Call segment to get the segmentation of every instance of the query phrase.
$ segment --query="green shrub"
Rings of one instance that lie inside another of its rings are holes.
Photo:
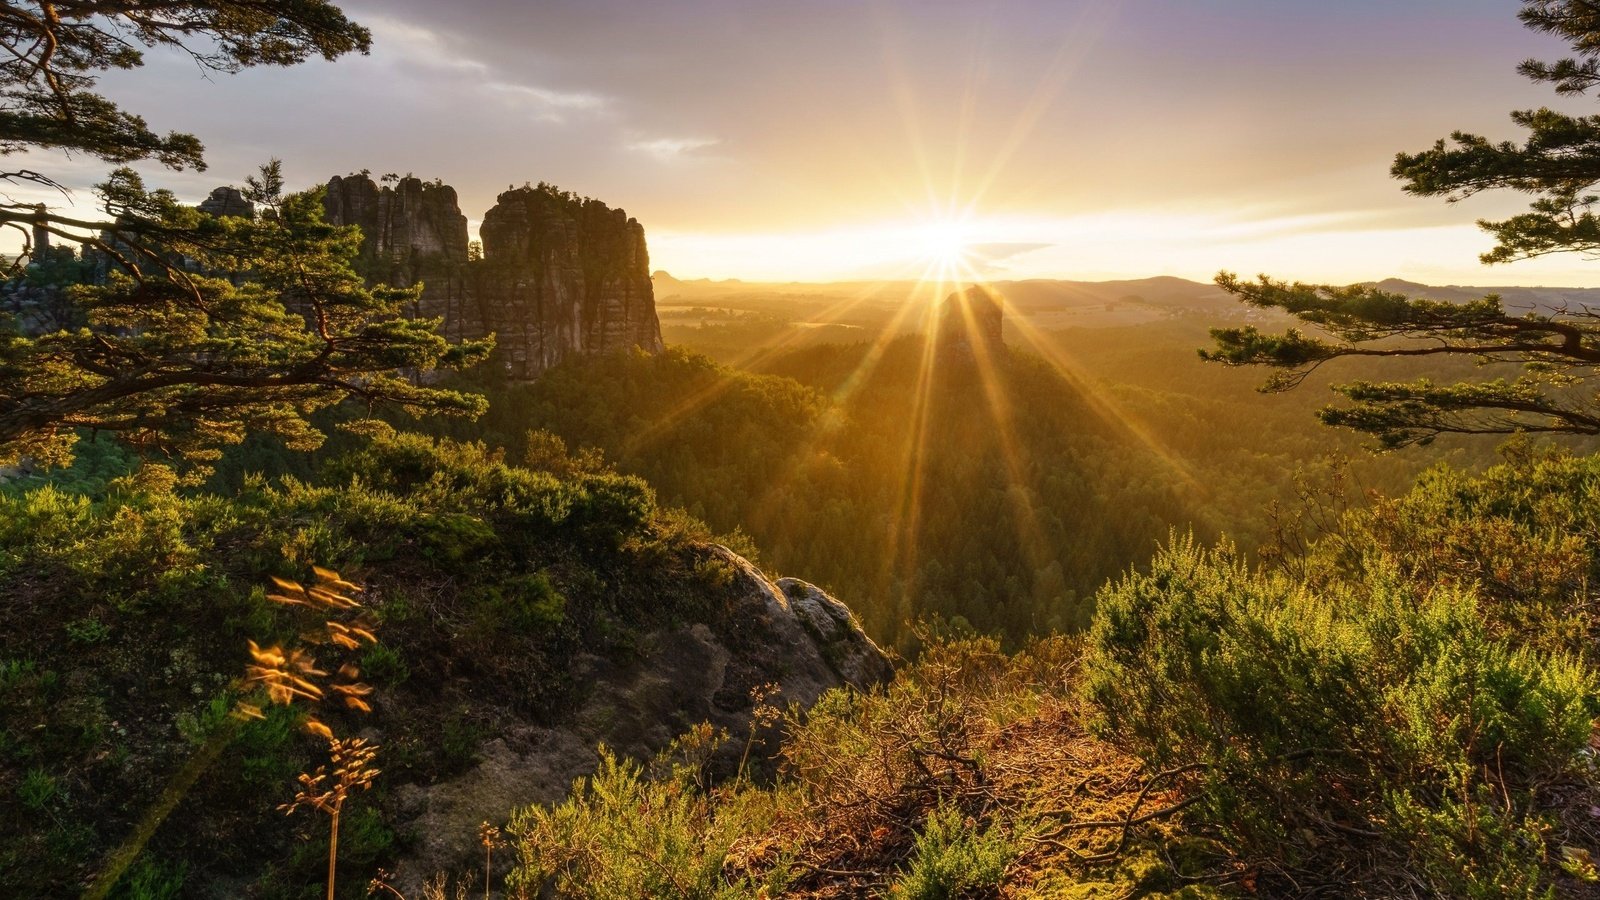
[[[1317,548],[1316,563],[1335,578],[1376,566],[1391,568],[1411,582],[1425,586],[1446,584],[1474,592],[1490,633],[1525,646],[1582,653],[1600,636],[1600,610],[1588,585],[1600,578],[1600,456],[1575,457],[1555,450],[1508,449],[1506,462],[1478,475],[1443,467],[1427,472],[1411,491],[1348,517],[1338,535]]]
[[[537,895],[545,889],[575,900],[609,900],[622,897],[683,897],[701,900],[727,900],[779,893],[790,875],[783,865],[760,877],[724,873],[731,848],[738,837],[771,818],[772,811],[759,794],[722,795],[716,804],[693,783],[692,767],[678,767],[674,777],[658,781],[646,779],[639,764],[622,760],[602,747],[598,772],[577,782],[569,799],[553,807],[533,807],[514,813],[509,827],[519,858],[509,884]]]
[[[454,565],[468,561],[483,555],[497,543],[497,536],[493,527],[476,516],[460,513],[447,513],[419,519],[413,526],[418,533],[420,546],[424,554],[430,558]]]
[[[485,634],[503,634],[544,635],[558,628],[566,620],[566,598],[554,587],[546,573],[538,572],[532,574],[512,577],[484,587],[477,596],[476,626]]]
[[[76,643],[88,645],[97,644],[106,640],[110,634],[110,627],[93,617],[84,617],[67,623],[65,629],[69,639]]]
[[[530,575],[518,577],[507,582],[504,589],[511,608],[511,621],[520,629],[531,631],[547,631],[560,625],[565,619],[566,598],[556,590],[545,573],[540,572]]]
[[[117,900],[175,900],[183,896],[183,889],[187,874],[187,863],[167,865],[144,856],[119,883],[112,895]]]
[[[339,865],[355,872],[368,871],[395,846],[397,837],[393,829],[386,824],[380,810],[370,805],[364,805],[352,811],[343,821],[340,834]]]
[[[301,712],[290,706],[274,704],[265,708],[265,719],[248,721],[230,748],[237,756],[236,768],[244,785],[252,788],[275,787],[292,780],[300,764],[292,752],[295,737],[303,721]]]
[[[463,771],[477,761],[479,748],[486,735],[486,731],[481,725],[469,718],[469,709],[461,709],[443,722],[438,747],[442,769],[451,772]]]
[[[1304,872],[1343,871],[1358,859],[1378,867],[1358,877],[1406,879],[1398,861],[1415,860],[1433,891],[1452,896],[1536,896],[1549,886],[1550,872],[1524,878],[1531,861],[1553,855],[1540,838],[1552,812],[1540,809],[1538,785],[1578,775],[1598,705],[1595,675],[1570,656],[1516,647],[1493,635],[1472,595],[1448,588],[1422,595],[1394,570],[1369,571],[1355,581],[1328,583],[1315,590],[1285,579],[1251,573],[1226,549],[1209,553],[1184,540],[1157,556],[1148,574],[1131,575],[1102,592],[1088,655],[1086,691],[1099,713],[1101,731],[1161,766],[1187,766],[1201,777],[1207,814],[1243,855]]]
[[[958,900],[963,897],[982,896],[994,891],[1000,886],[1007,868],[1017,853],[1017,849],[1007,837],[994,828],[983,829],[954,806],[944,806],[932,811],[917,838],[912,856],[905,873],[891,890],[891,896],[905,900]]]
[[[411,675],[409,667],[396,649],[388,644],[379,642],[368,645],[360,659],[359,668],[367,679],[387,685],[400,685]]]
[[[1474,784],[1470,795],[1435,798],[1411,790],[1398,789],[1389,800],[1395,816],[1392,829],[1397,836],[1403,835],[1413,853],[1411,864],[1419,875],[1440,889],[1441,895],[1483,900],[1517,897],[1545,899],[1553,896],[1548,868],[1553,848],[1547,846],[1548,825],[1536,818],[1506,815],[1503,798],[1489,784]]]
[[[176,719],[176,730],[191,745],[197,747],[204,743],[229,717],[233,707],[233,699],[225,693],[212,698],[208,703],[196,710],[181,712]]]
[[[42,768],[32,768],[26,772],[17,790],[18,797],[25,807],[36,812],[46,812],[60,799],[60,787],[57,779]]]
[[[640,478],[609,474],[585,476],[581,482],[582,489],[572,506],[571,517],[573,524],[590,539],[602,545],[619,547],[627,540],[641,534],[657,510],[654,491]]]

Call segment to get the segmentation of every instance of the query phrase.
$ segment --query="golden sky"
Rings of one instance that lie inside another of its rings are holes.
[[[457,188],[473,226],[505,186],[543,180],[622,207],[645,223],[654,265],[681,277],[816,281],[913,275],[928,256],[958,252],[985,277],[1101,279],[1169,275],[1205,279],[1220,269],[1341,283],[1394,276],[1438,284],[1594,284],[1597,265],[1572,256],[1486,269],[1475,260],[1490,242],[1471,222],[1520,210],[1521,199],[1482,197],[1456,206],[1405,196],[1386,173],[1395,151],[1420,149],[1458,128],[1510,139],[1508,110],[1548,104],[1588,112],[1592,102],[1561,100],[1514,74],[1517,61],[1565,49],[1521,28],[1506,0],[988,0],[810,0],[800,3],[706,0],[519,2],[512,0],[394,0],[346,5],[376,36],[371,57],[204,79],[189,61],[153,52],[146,70],[105,80],[105,89],[160,128],[193,131],[207,143],[210,172],[146,174],[194,199],[277,155],[300,186],[363,168],[441,178]],[[104,166],[79,158],[63,170],[81,186],[102,177]]]

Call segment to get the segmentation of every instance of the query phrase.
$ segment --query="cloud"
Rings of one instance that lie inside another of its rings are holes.
[[[384,16],[365,16],[362,23],[373,31],[376,55],[431,69],[462,72],[480,75],[489,73],[488,65],[452,49],[441,32],[422,26]]]
[[[635,141],[628,144],[628,149],[651,155],[662,161],[670,161],[679,159],[720,143],[717,139],[710,138],[670,137],[662,137]]]
[[[365,17],[365,22],[373,31],[380,58],[393,65],[422,68],[434,73],[470,80],[471,86],[520,105],[531,106],[543,113],[537,117],[544,121],[561,122],[563,112],[597,112],[608,106],[610,98],[592,91],[562,90],[503,77],[494,67],[463,52],[458,46],[468,43],[451,33],[379,15]]]
[[[966,248],[969,254],[987,262],[997,262],[1037,250],[1046,249],[1055,244],[1038,242],[992,242],[972,244]]]
[[[524,99],[555,108],[579,110],[594,110],[606,106],[610,100],[597,94],[586,92],[569,92],[528,85],[495,81],[483,85],[486,89]]]

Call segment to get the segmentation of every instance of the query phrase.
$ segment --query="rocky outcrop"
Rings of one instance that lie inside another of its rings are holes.
[[[47,226],[47,209],[46,204],[35,204],[35,220],[31,226],[31,245],[29,253],[30,260],[36,262],[47,258],[51,248],[51,236]]]
[[[205,200],[198,204],[199,211],[217,217],[226,217],[255,218],[255,205],[245,198],[238,189],[230,186],[222,186],[213,189]]]
[[[408,288],[422,283],[422,293],[407,314],[417,318],[443,319],[442,333],[453,340],[481,337],[485,334],[468,320],[464,281],[469,256],[467,218],[461,213],[455,189],[436,181],[426,182],[410,176],[380,185],[364,172],[331,178],[325,189],[324,208],[327,220],[335,224],[360,226],[364,238],[358,268],[373,282]]]
[[[457,339],[496,335],[498,365],[511,378],[528,379],[567,358],[638,347],[654,353],[662,349],[643,227],[620,210],[542,184],[502,192],[481,225],[482,259],[471,258],[466,223],[452,187],[408,177],[381,187],[364,174],[331,178],[324,200],[328,221],[363,228],[363,273],[375,281],[401,287],[424,285],[412,315],[443,319],[445,336]]]
[[[1003,300],[999,294],[987,287],[979,285],[951,295],[940,307],[937,334],[940,349],[958,356],[973,357],[978,350],[987,355],[1003,351]]]
[[[370,278],[401,287],[409,287],[428,276],[465,265],[468,260],[468,221],[460,210],[455,189],[438,182],[426,182],[409,176],[381,186],[363,173],[329,179],[324,198],[325,213],[330,222],[361,227],[363,234],[362,262]]]
[[[0,283],[0,317],[11,319],[9,324],[25,336],[34,337],[63,330],[82,327],[85,323],[82,309],[70,296],[69,292],[60,285],[31,283],[27,278],[14,278]]]
[[[500,360],[511,377],[529,378],[569,357],[638,347],[654,353],[663,349],[642,225],[602,203],[541,185],[505,191],[485,216],[480,230],[485,261],[474,274],[473,290],[488,327],[500,335]]]
[[[637,658],[623,665],[594,655],[576,659],[577,679],[592,685],[578,709],[560,723],[519,725],[483,744],[476,767],[458,777],[430,785],[411,784],[399,787],[396,798],[418,841],[396,873],[396,885],[408,892],[431,874],[459,867],[479,852],[475,839],[480,821],[501,822],[512,809],[563,799],[575,779],[595,771],[599,743],[628,758],[647,759],[697,723],[708,722],[737,738],[725,746],[724,773],[732,771],[751,727],[752,690],[773,683],[779,690],[769,703],[810,706],[827,690],[846,685],[865,689],[892,676],[890,660],[861,629],[847,607],[816,587],[794,579],[771,580],[748,561],[724,547],[712,546],[706,551],[710,559],[731,569],[736,598],[712,619],[645,635]]]

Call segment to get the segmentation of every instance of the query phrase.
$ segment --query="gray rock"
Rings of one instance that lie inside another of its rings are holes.
[[[541,185],[507,190],[484,216],[481,228],[483,259],[470,260],[466,218],[460,212],[453,188],[408,177],[381,187],[364,174],[331,178],[323,201],[329,222],[362,227],[364,273],[373,280],[399,287],[424,286],[412,316],[443,319],[443,333],[454,340],[495,334],[498,365],[513,379],[531,379],[567,358],[637,348],[654,353],[663,350],[643,228],[622,211]]]
[[[887,680],[893,672],[887,657],[867,638],[855,616],[847,606],[815,586],[794,578],[781,578],[776,583],[787,599],[796,618],[809,633],[829,664],[842,680],[851,684],[872,684]]]
[[[335,224],[360,226],[363,234],[362,258],[370,277],[398,287],[409,287],[422,280],[433,290],[446,287],[431,283],[464,265],[468,258],[468,221],[459,208],[456,191],[448,185],[407,177],[381,187],[364,173],[331,178],[324,193],[325,218]]]
[[[849,685],[863,690],[892,676],[890,660],[860,628],[850,609],[815,586],[789,577],[774,582],[752,564],[723,546],[710,546],[709,555],[732,568],[737,598],[713,621],[695,622],[645,635],[641,657],[623,666],[591,655],[573,662],[592,685],[580,707],[564,721],[546,729],[525,725],[482,745],[478,765],[460,776],[432,785],[407,785],[397,790],[397,800],[418,838],[416,847],[395,872],[396,885],[409,894],[432,874],[471,866],[481,852],[475,835],[481,821],[503,824],[514,809],[561,800],[578,778],[594,772],[601,743],[623,756],[646,760],[694,725],[704,721],[727,731],[733,738],[725,747],[724,770],[732,770],[751,730],[751,689],[771,682],[779,685],[777,704],[809,707],[828,689]],[[760,755],[768,756],[774,748],[764,745]]]
[[[256,215],[253,203],[245,199],[239,190],[230,186],[221,186],[212,190],[207,198],[198,205],[199,211],[218,217],[226,217],[252,218]]]

